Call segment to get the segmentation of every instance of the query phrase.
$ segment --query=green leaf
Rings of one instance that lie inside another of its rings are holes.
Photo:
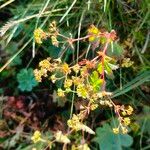
[[[47,52],[48,52],[50,57],[54,59],[57,59],[59,56],[60,51],[61,53],[61,48],[57,47],[53,45],[50,45],[47,50]]]
[[[103,70],[102,63],[99,63],[97,67],[97,72],[98,70],[99,74],[102,74]]]
[[[112,64],[113,63],[108,63],[109,67],[113,70],[115,70],[119,68],[118,65]]]
[[[112,131],[112,129],[109,124],[107,124],[107,123],[102,126],[104,127],[100,127],[96,129],[96,133],[97,135],[94,139],[95,142],[99,144],[99,146],[100,150],[122,150],[124,146],[125,147],[130,147],[132,145],[133,141],[132,137],[127,134],[114,134]]]
[[[28,69],[24,69],[20,70],[20,71],[17,75],[17,80],[19,84],[18,88],[22,91],[31,91],[33,88],[34,87],[38,85],[38,83],[35,79],[34,77],[33,70],[31,67],[30,69],[26,70]]]
[[[2,95],[4,93],[4,89],[2,88],[0,88],[0,94]]]
[[[107,55],[111,57],[122,57],[123,55],[123,47],[116,42],[113,42],[113,43],[109,45],[107,52]]]
[[[141,133],[144,132],[144,133],[148,133],[150,136],[150,129],[149,131],[150,123],[150,114],[149,116],[150,112],[150,107],[149,106],[145,106],[144,105],[142,114],[140,114],[137,116],[136,117],[137,122],[139,122],[141,128],[139,129],[141,129]]]
[[[19,55],[15,57],[13,61],[9,64],[10,67],[18,65],[21,65],[22,64],[22,60]]]
[[[17,50],[18,52],[18,44],[15,42],[10,42],[9,45],[7,45],[6,49],[7,53],[13,55]]]
[[[109,59],[105,59],[104,66],[105,71],[108,76],[112,78],[114,78],[113,71],[114,70],[118,69],[118,65],[115,64],[115,60],[109,60],[111,59],[107,60]],[[109,58],[109,57],[108,56],[108,58]]]
[[[90,82],[94,89],[94,90],[98,91],[96,90],[99,90],[100,86],[101,88],[102,82],[102,78],[101,80],[97,71],[93,71],[90,77]]]
[[[100,40],[101,45],[102,44],[106,43],[107,39],[105,37],[101,37]]]
[[[114,78],[113,72],[108,62],[106,61],[105,60],[104,67],[105,71],[108,76],[112,78]]]

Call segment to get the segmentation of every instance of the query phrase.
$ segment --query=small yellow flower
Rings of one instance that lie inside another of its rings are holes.
[[[73,82],[72,80],[68,79],[66,79],[64,83],[64,87],[67,88],[71,87]]]
[[[50,77],[50,78],[53,84],[54,83],[55,83],[57,79],[55,75],[55,74]]]
[[[42,80],[41,76],[42,76],[41,72],[37,69],[35,69],[34,72],[34,74],[36,81],[41,82]]]
[[[105,100],[104,102],[106,106],[112,107],[113,106],[111,102],[109,100]]]
[[[34,34],[34,38],[36,43],[41,44],[43,39],[47,39],[45,38],[47,37],[45,32],[40,28],[36,28],[38,29],[35,29]]]
[[[105,101],[103,100],[101,100],[99,101],[100,105],[105,105]]]
[[[69,119],[67,122],[68,126],[73,129],[77,131],[80,130],[80,121],[78,116],[74,114],[73,115],[72,119]]]
[[[85,66],[80,69],[80,73],[82,77],[87,77],[88,75],[88,70],[86,66]]]
[[[58,96],[60,97],[64,97],[65,96],[65,92],[61,89],[59,88],[57,91]]]
[[[48,59],[45,59],[41,61],[40,60],[39,67],[49,70],[51,70],[51,66],[52,68],[51,64]]]
[[[65,91],[67,93],[71,92],[71,88],[66,88]]]
[[[80,65],[77,64],[72,67],[72,68],[75,73],[78,73],[80,69]]]
[[[131,122],[129,117],[125,117],[123,120],[123,124],[126,126],[128,126]]]
[[[102,98],[103,96],[102,92],[98,92],[97,95],[98,98]]]
[[[89,36],[89,41],[92,42],[96,39],[94,38],[96,37],[92,36],[90,38]]]
[[[126,111],[122,111],[122,115],[125,116],[127,115],[127,112]]]
[[[72,76],[72,78],[74,85],[78,85],[80,82],[80,85],[83,81],[83,79],[78,77]]]
[[[41,76],[47,77],[47,71],[48,73],[47,69],[43,68],[42,67],[39,71],[41,74]]]
[[[128,107],[123,110],[122,109],[122,114],[123,116],[130,115],[133,113],[133,108],[129,105]]]
[[[128,129],[125,127],[120,128],[122,129],[122,133],[125,134],[129,133],[128,132]]]
[[[133,112],[133,108],[129,105],[127,110],[126,110],[128,115],[131,115]]]
[[[52,21],[49,26],[49,30],[50,34],[56,34],[57,32],[56,21]]]
[[[57,47],[58,47],[59,41],[58,43],[57,37],[53,35],[52,37],[51,35],[51,40],[53,45]]]
[[[90,107],[91,110],[95,110],[98,106],[98,104],[92,104]]]
[[[77,87],[77,95],[80,97],[84,98],[88,98],[89,97],[88,90],[86,89],[84,84],[79,84]]]
[[[114,134],[118,134],[119,132],[119,128],[113,128],[113,132]]]
[[[35,143],[39,142],[40,140],[41,142],[41,135],[40,131],[37,130],[37,132],[36,130],[31,138],[31,140]]]
[[[133,65],[135,63],[129,59],[131,58],[124,58],[121,65],[122,67],[126,67],[127,68]]]
[[[98,29],[99,28],[97,28],[93,25],[92,24],[88,30],[88,34],[90,35],[89,40],[91,42],[93,42],[97,37],[100,32]]]
[[[69,64],[64,63],[61,67],[61,69],[64,74],[68,74],[72,72],[71,71],[68,65]]]
[[[98,34],[100,32],[97,27],[96,27],[93,25],[92,24],[88,30],[88,32],[94,34]]]

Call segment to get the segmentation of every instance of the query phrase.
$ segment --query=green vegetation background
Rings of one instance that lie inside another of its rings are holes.
[[[130,134],[124,137],[120,135],[114,136],[110,131],[112,112],[108,110],[102,110],[95,112],[94,116],[95,120],[96,137],[91,137],[89,141],[89,147],[94,150],[98,149],[105,150],[117,149],[138,150],[146,150],[150,149],[150,79],[150,47],[149,43],[150,31],[150,0],[7,0],[0,0],[0,109],[0,149],[6,149],[25,150],[32,149],[33,145],[30,139],[34,130],[38,128],[46,135],[50,137],[51,131],[61,128],[59,122],[62,122],[61,117],[68,119],[70,106],[70,102],[62,103],[55,97],[55,90],[62,84],[54,85],[47,80],[39,84],[36,83],[33,75],[33,71],[37,66],[39,61],[48,57],[57,58],[64,52],[63,60],[70,64],[81,58],[90,58],[94,55],[94,51],[89,51],[89,45],[81,42],[78,42],[74,45],[75,49],[68,48],[64,49],[65,44],[62,40],[61,47],[56,47],[51,44],[51,41],[46,41],[41,45],[35,44],[33,37],[34,30],[38,27],[46,30],[51,22],[54,20],[57,22],[58,28],[63,34],[71,36],[75,38],[86,35],[88,27],[92,24],[96,25],[101,30],[111,31],[113,28],[117,33],[118,39],[113,48],[114,52],[112,55],[118,58],[129,58],[135,63],[131,67],[119,69],[114,73],[114,79],[107,82],[109,90],[113,92],[115,101],[121,103],[133,105],[135,110],[132,121]],[[44,149],[45,145],[38,145],[37,149]],[[61,144],[52,148],[55,149],[61,149]],[[81,135],[75,135],[80,139]],[[31,107],[35,105],[33,109]]]

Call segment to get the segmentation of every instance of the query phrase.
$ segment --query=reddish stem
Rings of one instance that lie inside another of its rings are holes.
[[[107,41],[104,47],[101,61],[102,63],[102,74],[101,75],[103,84],[102,82],[102,91],[105,91],[105,68],[104,67],[105,63],[104,65],[105,61],[104,63],[105,59],[106,51],[108,47],[109,42]]]

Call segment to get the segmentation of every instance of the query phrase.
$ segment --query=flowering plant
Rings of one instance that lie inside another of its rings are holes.
[[[68,128],[69,126],[68,130],[64,135],[61,131],[57,131],[54,135],[54,141],[64,143],[64,147],[71,142],[68,136],[72,134],[71,133],[80,131],[85,132],[89,134],[96,134],[93,130],[85,124],[86,119],[90,112],[101,107],[109,107],[113,109],[117,117],[119,122],[118,127],[113,128],[112,130],[116,135],[120,132],[124,134],[128,132],[127,128],[131,121],[129,117],[133,112],[133,108],[129,105],[129,106],[115,104],[112,99],[112,93],[106,89],[106,77],[113,77],[113,70],[118,69],[117,60],[107,55],[108,46],[112,44],[117,38],[116,32],[113,29],[111,32],[101,31],[93,25],[89,27],[87,35],[83,37],[76,39],[70,38],[63,35],[59,32],[54,21],[50,25],[49,30],[46,32],[39,28],[35,30],[34,34],[35,40],[38,44],[42,44],[43,39],[51,38],[53,45],[58,46],[60,42],[57,40],[58,36],[64,38],[69,45],[73,46],[74,42],[78,41],[87,40],[89,41],[94,49],[100,49],[96,52],[96,56],[90,60],[84,59],[78,62],[71,66],[65,62],[62,61],[61,58],[54,59],[50,58],[45,59],[39,62],[39,66],[34,72],[35,77],[38,82],[42,82],[42,78],[46,77],[51,80],[54,84],[58,81],[64,79],[63,87],[57,89],[57,95],[60,97],[66,97],[70,92],[75,96],[77,101],[79,97],[85,103],[81,103],[79,113],[73,115],[73,109],[74,101],[72,101],[70,116],[70,118],[67,122]],[[86,144],[86,140],[84,143]]]

